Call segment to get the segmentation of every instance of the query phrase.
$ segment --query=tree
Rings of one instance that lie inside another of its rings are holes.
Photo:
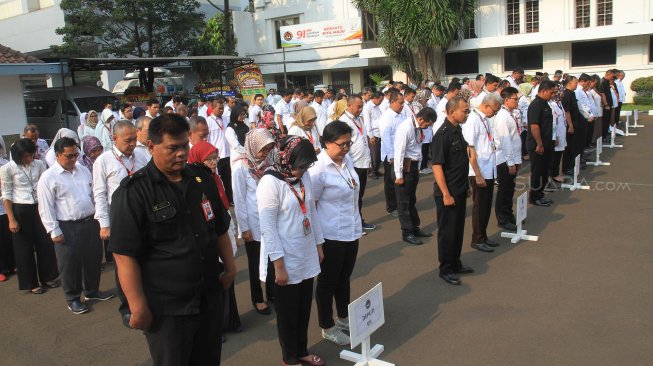
[[[62,0],[60,6],[64,13],[65,25],[57,29],[56,33],[63,36],[63,46],[54,45],[50,47],[54,55],[66,57],[124,57],[128,56],[145,57],[169,57],[189,54],[193,48],[196,38],[204,25],[204,15],[198,11],[200,2],[194,0]],[[140,81],[147,91],[153,91],[154,79],[154,71],[151,66],[146,74],[144,67],[140,69]]]
[[[211,55],[224,55],[237,56],[236,47],[236,40],[233,35],[233,29],[229,34],[229,39],[225,38],[224,19],[224,14],[220,13],[216,13],[211,19],[209,19],[204,30],[197,40],[192,54],[196,56]],[[206,81],[220,79],[220,70],[209,63],[202,62],[193,64],[194,71],[198,73],[201,81]]]
[[[358,9],[373,14],[379,24],[380,31],[376,38],[386,54],[392,58],[400,69],[406,73],[411,80],[418,81],[428,78],[435,78],[439,76],[441,67],[435,67],[436,51],[440,52],[441,57],[452,42],[463,38],[464,31],[474,19],[475,5],[475,0],[351,0]]]

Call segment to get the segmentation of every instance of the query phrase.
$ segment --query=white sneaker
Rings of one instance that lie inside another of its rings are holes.
[[[432,173],[432,169],[430,168],[426,168],[421,170],[420,169],[420,174],[430,174]]]
[[[335,326],[341,330],[346,331],[350,331],[348,318],[342,318],[344,319],[338,318],[337,318],[335,322]]]
[[[335,326],[327,330],[322,329],[322,337],[325,339],[342,346],[350,344],[350,337],[344,333],[336,326]]]

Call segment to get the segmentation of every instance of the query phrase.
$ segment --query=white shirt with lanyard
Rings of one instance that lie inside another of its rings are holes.
[[[492,179],[496,177],[496,161],[494,140],[490,124],[485,115],[477,109],[474,109],[472,113],[468,116],[467,122],[462,125],[462,132],[465,139],[469,145],[475,149],[477,160],[481,174],[484,179]],[[470,162],[468,176],[476,176]]]

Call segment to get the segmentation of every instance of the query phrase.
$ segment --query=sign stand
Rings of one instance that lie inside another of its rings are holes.
[[[644,125],[640,125],[636,122],[638,122],[638,110],[634,110],[633,112],[633,116],[634,124],[629,127],[636,128],[641,128],[646,126]]]
[[[622,145],[616,145],[615,142],[616,128],[612,127],[611,128],[611,135],[610,140],[611,138],[610,144],[605,146],[607,148],[621,148],[624,146]]]
[[[600,159],[600,155],[602,152],[603,145],[602,144],[602,137],[599,137],[596,142],[596,161],[592,162],[587,162],[588,165],[597,166],[608,166],[612,164],[608,162],[602,162]]]
[[[574,170],[573,184],[563,184],[562,183],[561,188],[567,188],[571,190],[572,191],[574,191],[578,189],[585,190],[589,190],[590,188],[589,186],[585,186],[580,184],[578,181],[578,177],[580,170],[580,154],[576,156]]]
[[[516,233],[506,232],[501,232],[501,237],[510,238],[512,243],[515,244],[522,240],[533,241],[539,241],[539,236],[527,235],[527,230],[522,230],[522,222],[526,219],[527,213],[527,197],[528,193],[525,192],[517,198],[517,213],[516,217],[517,225],[517,229]]]
[[[370,349],[370,335],[385,323],[383,301],[382,283],[379,283],[369,291],[348,305],[351,347],[353,349],[359,344],[361,344],[361,355],[347,350],[341,351],[340,355],[341,359],[347,360],[355,363],[355,366],[394,366],[394,364],[376,359],[384,350],[384,345],[377,345]]]
[[[625,129],[624,136],[637,136],[637,133],[630,133],[629,131],[629,127],[633,127],[635,126],[630,126],[628,122],[628,117],[625,123]]]

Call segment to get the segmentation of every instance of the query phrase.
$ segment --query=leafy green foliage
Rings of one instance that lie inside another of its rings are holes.
[[[632,81],[630,88],[639,94],[649,94],[648,97],[653,91],[653,75],[648,77],[641,77],[636,79]]]
[[[351,0],[357,8],[375,15],[381,29],[378,39],[380,45],[402,71],[406,72],[412,80],[418,81],[422,78],[430,78],[438,76],[440,68],[435,65],[435,51],[444,52],[452,42],[463,38],[464,31],[474,19],[475,5],[475,0]]]
[[[649,106],[653,105],[653,97],[649,96],[636,96],[633,98],[634,104],[639,105],[649,105]]]
[[[229,31],[230,36],[228,41],[225,37],[224,14],[220,13],[216,13],[216,15],[207,22],[203,32],[199,37],[192,52],[193,56],[216,55],[227,55],[238,56],[235,50],[236,44],[236,40],[233,35],[233,30]],[[210,63],[195,63],[193,66],[195,72],[197,72],[201,81],[206,81],[220,79],[220,70]]]
[[[389,80],[390,76],[386,75],[376,74],[370,74],[369,76],[371,81],[374,82],[374,85],[377,86],[381,85],[382,82],[386,80]]]

